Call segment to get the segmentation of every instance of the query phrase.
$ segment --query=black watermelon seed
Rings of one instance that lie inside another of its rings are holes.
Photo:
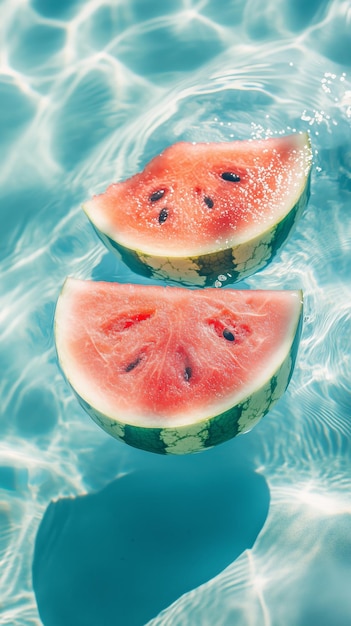
[[[212,209],[214,205],[213,199],[208,196],[205,196],[204,199],[205,204],[209,207],[208,208]]]
[[[221,178],[226,181],[231,182],[240,182],[240,176],[232,172],[224,172],[221,174]]]
[[[235,336],[234,335],[229,329],[225,328],[222,333],[224,338],[229,341],[233,341],[235,340]]]
[[[162,198],[164,196],[165,192],[165,190],[163,189],[159,189],[151,194],[149,198],[150,202],[155,202]]]
[[[168,216],[168,212],[167,208],[162,208],[159,214],[158,220],[160,224],[164,223],[167,220]]]
[[[188,367],[185,368],[184,373],[184,377],[187,381],[191,378],[192,374],[192,368],[188,366]]]
[[[141,361],[142,360],[140,356],[138,356],[135,360],[131,362],[126,366],[125,367],[125,372],[129,372],[133,370]]]

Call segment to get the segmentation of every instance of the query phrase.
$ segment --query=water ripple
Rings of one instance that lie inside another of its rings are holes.
[[[127,1],[75,0],[3,0],[0,9],[0,25],[3,47],[0,62],[1,201],[4,229],[0,252],[0,354],[2,411],[0,417],[0,623],[22,626],[41,624],[32,583],[33,547],[49,503],[67,497],[69,506],[79,505],[81,495],[101,494],[119,478],[133,472],[167,471],[147,454],[116,443],[96,427],[80,409],[58,370],[53,340],[53,310],[65,276],[139,282],[143,281],[103,248],[81,210],[81,202],[114,181],[131,175],[167,145],[177,141],[217,141],[275,136],[297,131],[310,132],[314,158],[311,201],[290,239],[268,267],[245,281],[244,288],[303,288],[305,304],[305,318],[297,365],[289,388],[274,410],[250,433],[208,453],[208,467],[227,480],[238,479],[238,462],[268,486],[270,511],[253,544],[213,579],[185,594],[148,623],[155,625],[217,624],[302,626],[307,623],[343,625],[351,621],[349,596],[351,507],[350,496],[351,389],[350,226],[351,159],[350,144],[351,97],[350,6],[342,0],[221,2],[214,0]],[[191,476],[202,465],[197,456],[186,462]],[[58,535],[52,533],[49,554],[57,554]],[[180,466],[171,471],[171,460],[166,469],[175,481]],[[209,544],[218,538],[214,527],[208,537]],[[245,531],[236,529],[239,544]],[[258,522],[254,513],[246,522]]]

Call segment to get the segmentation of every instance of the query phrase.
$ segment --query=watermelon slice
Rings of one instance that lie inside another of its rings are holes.
[[[230,282],[240,280],[265,266],[285,240],[307,204],[309,196],[311,163],[311,149],[308,134],[295,134],[290,136],[252,141],[237,141],[229,143],[178,143],[168,148],[148,164],[144,170],[125,181],[113,184],[103,194],[96,196],[83,207],[103,242],[111,249],[118,252],[132,269],[144,275],[201,286],[213,285],[221,274]]]
[[[62,369],[85,409],[100,426],[113,436],[139,448],[160,453],[183,454],[214,446],[250,429],[273,405],[285,391],[293,370],[300,333],[302,309],[302,291],[243,291],[153,286],[84,281],[68,278],[58,300],[55,318],[55,332],[58,357]]]

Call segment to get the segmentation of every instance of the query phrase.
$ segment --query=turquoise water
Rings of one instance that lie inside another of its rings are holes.
[[[0,12],[3,45],[0,58],[1,246],[1,275],[0,562],[0,623],[5,625],[86,626],[232,626],[348,626],[351,622],[351,445],[351,226],[350,215],[351,193],[351,9],[348,1],[254,0],[109,0],[2,0]],[[100,430],[80,408],[58,370],[53,340],[53,311],[65,276],[147,283],[101,246],[79,205],[112,181],[130,175],[165,146],[178,140],[215,141],[286,134],[294,130],[310,132],[314,157],[311,201],[289,241],[268,268],[244,281],[244,288],[304,288],[305,319],[298,361],[289,389],[273,410],[251,432],[203,454],[179,458],[158,457],[117,442]]]

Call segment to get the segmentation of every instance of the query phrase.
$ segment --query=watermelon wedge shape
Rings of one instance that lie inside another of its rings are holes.
[[[266,266],[286,239],[305,208],[309,198],[312,155],[309,137],[305,132],[284,137],[223,143],[176,143],[149,162],[143,171],[122,182],[110,185],[105,193],[96,196],[82,206],[103,242],[111,249],[119,254],[129,267],[146,276],[201,286],[212,286],[221,274],[229,282],[238,281]]]
[[[85,281],[68,278],[58,299],[55,317],[55,334],[58,357],[61,368],[84,408],[97,423],[111,435],[133,446],[157,453],[190,453],[214,446],[251,429],[284,393],[292,374],[299,341],[303,308],[301,291],[256,291],[208,288],[191,290],[181,287],[152,286]]]

